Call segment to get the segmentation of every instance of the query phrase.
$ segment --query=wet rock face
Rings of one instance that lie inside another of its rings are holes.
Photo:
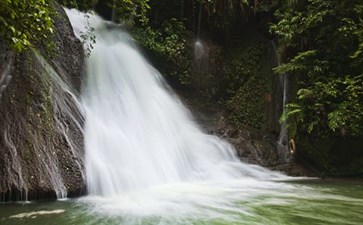
[[[56,36],[54,37],[55,41],[55,54],[52,54],[49,56],[51,64],[56,67],[60,74],[64,73],[68,75],[73,86],[77,90],[79,90],[81,86],[81,78],[84,68],[83,66],[84,62],[84,53],[82,44],[80,40],[74,35],[72,27],[68,18],[64,10],[60,5],[56,4],[55,7],[57,14],[56,18],[54,18],[55,22],[55,27],[54,25]]]
[[[85,182],[83,157],[82,117],[76,99],[80,88],[84,59],[82,44],[74,35],[70,24],[63,9],[59,5],[55,5],[57,15],[54,19],[55,23],[54,49],[50,51],[40,46],[37,50],[19,54],[12,53],[0,40],[0,119],[0,201],[43,199],[53,199],[57,197],[74,196],[82,193]]]

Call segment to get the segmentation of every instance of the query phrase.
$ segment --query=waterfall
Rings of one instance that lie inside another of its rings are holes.
[[[0,101],[1,103],[1,98],[3,93],[10,82],[12,77],[11,73],[13,61],[14,61],[14,54],[10,52],[10,53],[4,55],[4,63],[0,64],[4,66],[0,67]]]
[[[202,76],[203,72],[202,70],[207,69],[208,59],[208,57],[206,53],[206,50],[203,44],[200,40],[198,40],[195,42],[194,49],[194,69],[196,73],[195,76],[201,76]],[[204,78],[199,77],[198,81],[199,80]]]
[[[194,58],[195,60],[199,60],[202,59],[205,54],[205,49],[203,44],[201,40],[200,39],[201,24],[202,12],[202,5],[200,5],[199,8],[198,20],[197,29],[197,39],[195,43],[194,52]]]
[[[249,195],[255,193],[254,188],[266,190],[273,188],[279,188],[281,184],[270,181],[276,179],[287,179],[284,175],[257,166],[244,163],[237,158],[234,148],[228,143],[215,136],[204,133],[194,120],[189,111],[170,89],[156,69],[151,66],[138,50],[130,36],[109,22],[105,22],[95,15],[88,19],[75,10],[66,10],[76,33],[80,35],[88,24],[96,27],[96,43],[87,62],[87,75],[82,96],[82,102],[85,113],[85,131],[86,165],[89,199],[97,199],[95,207],[111,214],[115,210],[122,213],[151,214],[166,210],[170,216],[173,212],[178,214],[190,212],[198,205],[208,208],[221,207],[237,195]],[[222,198],[216,200],[216,194]]]
[[[278,138],[277,145],[278,143],[278,148],[281,148],[280,152],[284,151],[282,152],[284,153],[280,154],[280,159],[282,158],[285,163],[288,159],[288,152],[289,148],[288,139],[287,126],[287,122],[285,121],[284,120],[281,124],[279,137]],[[285,112],[285,107],[287,103],[288,83],[288,78],[287,74],[283,74],[280,78],[280,82],[282,87],[283,92],[282,101],[282,114],[286,113]]]
[[[285,121],[280,124],[280,131],[277,142],[277,148],[280,162],[284,163],[289,161],[290,157],[289,151],[288,134],[287,125],[286,121]],[[282,90],[282,91],[281,111],[283,115],[285,111],[285,107],[287,103],[288,87],[288,75],[286,74],[281,74],[283,75],[279,75],[279,81],[280,85],[279,85]],[[273,50],[275,54],[276,64],[278,66],[282,65],[281,64],[280,56],[278,54],[275,42],[271,40],[272,44]]]
[[[202,10],[202,4],[200,4],[199,7],[198,21],[197,32],[197,37],[199,41],[201,28]]]
[[[197,29],[197,39],[194,44],[194,51],[193,70],[194,84],[196,85],[195,89],[202,89],[207,82],[206,83],[206,78],[208,75],[209,71],[208,65],[208,61],[209,53],[207,47],[200,37],[201,28],[202,10],[202,6],[200,3],[199,8],[198,20]]]

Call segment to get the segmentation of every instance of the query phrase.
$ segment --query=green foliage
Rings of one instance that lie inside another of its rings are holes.
[[[174,18],[171,19],[166,21],[158,28],[154,29],[149,26],[145,28],[135,28],[132,32],[135,38],[152,57],[160,70],[167,73],[167,75],[175,77],[183,84],[190,83],[191,55],[188,49],[187,42],[186,40],[188,35],[184,24]]]
[[[228,0],[230,1],[222,0],[198,0],[198,2],[207,6],[209,10],[210,13],[226,13],[230,15],[231,16],[240,16],[244,14],[240,12],[244,12],[246,14],[253,13],[259,11],[269,11],[272,6],[276,4],[277,4],[278,0]]]
[[[246,81],[236,92],[234,96],[227,102],[227,107],[232,113],[232,119],[239,127],[244,128],[252,128],[260,130],[265,128],[265,116],[264,93],[265,85],[264,81],[257,77],[253,76]]]
[[[217,0],[198,0],[201,4],[205,6],[207,12],[209,17],[208,19],[210,24],[215,27],[224,30],[231,29],[231,23],[236,20],[240,22],[243,21],[248,21],[249,17],[254,16],[260,12],[268,12],[272,10],[277,4],[279,0]]]
[[[113,8],[115,11],[115,22],[119,23],[123,23],[127,22],[129,24],[134,26],[135,22],[139,22],[144,25],[148,23],[147,13],[150,8],[149,4],[149,0],[108,0],[108,2],[109,6]]]
[[[259,62],[263,53],[264,47],[262,43],[259,43],[252,46],[245,48],[239,48],[233,49],[230,54],[234,57],[231,58],[231,63],[229,66],[232,70],[226,74],[229,85],[227,89],[229,93],[233,93],[241,87],[241,85],[245,83],[248,79],[254,76],[259,76],[261,69]]]
[[[11,46],[11,48],[19,52],[25,50],[31,46],[39,44],[43,39],[47,39],[53,32],[53,22],[50,16],[51,12],[51,0],[0,0],[0,37]]]
[[[257,43],[247,48],[237,48],[232,51],[231,56],[231,64],[227,66],[230,68],[228,73],[226,75],[228,85],[227,90],[229,97],[226,104],[227,108],[232,114],[231,119],[240,127],[248,127],[260,130],[265,128],[266,120],[265,115],[266,111],[265,98],[268,76],[263,72],[262,63],[262,57],[266,47],[264,43]]]
[[[72,5],[69,7],[75,7],[82,11],[88,12],[86,11],[94,10],[96,6],[99,1],[100,0],[63,0],[66,1],[71,2],[73,1]]]
[[[281,119],[285,120],[289,118],[292,120],[290,124],[292,126],[296,126],[296,124],[301,123],[302,128],[310,133],[314,132],[319,135],[328,135],[332,132],[344,136],[346,135],[359,136],[363,129],[363,80],[361,75],[353,78],[347,76],[342,78],[334,78],[328,79],[323,82],[316,82],[308,88],[300,89],[297,94],[299,104],[287,104],[287,109]]]
[[[333,135],[348,136],[363,136],[363,96],[362,92],[363,84],[362,76],[363,72],[363,56],[362,52],[363,40],[363,2],[354,0],[333,1],[319,0],[307,0],[305,1],[282,1],[281,7],[275,14],[278,21],[270,27],[279,37],[280,43],[284,51],[285,63],[274,70],[281,74],[285,73],[298,77],[299,82],[296,101],[292,104],[287,105],[287,110],[281,119],[289,121],[291,127],[295,130],[299,129],[318,136],[329,136]]]

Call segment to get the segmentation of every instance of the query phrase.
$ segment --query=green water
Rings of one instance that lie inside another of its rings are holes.
[[[229,224],[248,225],[261,224],[265,225],[296,224],[307,225],[324,224],[348,225],[350,224],[363,225],[363,182],[341,182],[303,181],[290,183],[293,187],[294,193],[284,194],[288,191],[282,190],[266,194],[266,192],[248,197],[248,193],[241,199],[236,199],[233,203],[233,207],[212,207],[208,209],[208,206],[202,205],[198,214],[199,209],[194,209],[195,213],[180,213],[180,215],[174,213],[170,215],[167,210],[163,213],[146,215],[130,215],[127,209],[122,209],[118,215],[108,215],[104,212],[100,213],[95,210],[93,206],[81,199],[72,199],[64,201],[46,202],[18,203],[5,203],[0,204],[0,225],[16,225],[20,224],[37,225],[92,225],[107,224],[111,225],[116,224],[163,224],[167,225],[180,224],[220,225]],[[64,210],[64,212],[56,214],[41,215],[36,213],[42,211],[50,212],[54,210]],[[37,212],[31,216],[19,216],[20,213]],[[200,212],[207,213],[205,216],[201,216]],[[212,211],[219,211],[217,214]]]

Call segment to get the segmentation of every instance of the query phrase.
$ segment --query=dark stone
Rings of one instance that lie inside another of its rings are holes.
[[[55,199],[58,192],[65,191],[71,196],[78,196],[84,192],[85,182],[83,159],[83,138],[81,128],[83,118],[71,93],[77,96],[80,90],[84,61],[84,55],[81,42],[75,36],[69,21],[62,7],[56,4],[54,6],[56,13],[54,20],[55,33],[51,40],[54,47],[50,49],[43,46],[37,46],[35,51],[30,50],[19,55],[8,51],[6,45],[0,41],[0,80],[3,86],[0,99],[0,201],[12,201],[40,199]],[[5,67],[10,67],[9,71],[5,71]]]

